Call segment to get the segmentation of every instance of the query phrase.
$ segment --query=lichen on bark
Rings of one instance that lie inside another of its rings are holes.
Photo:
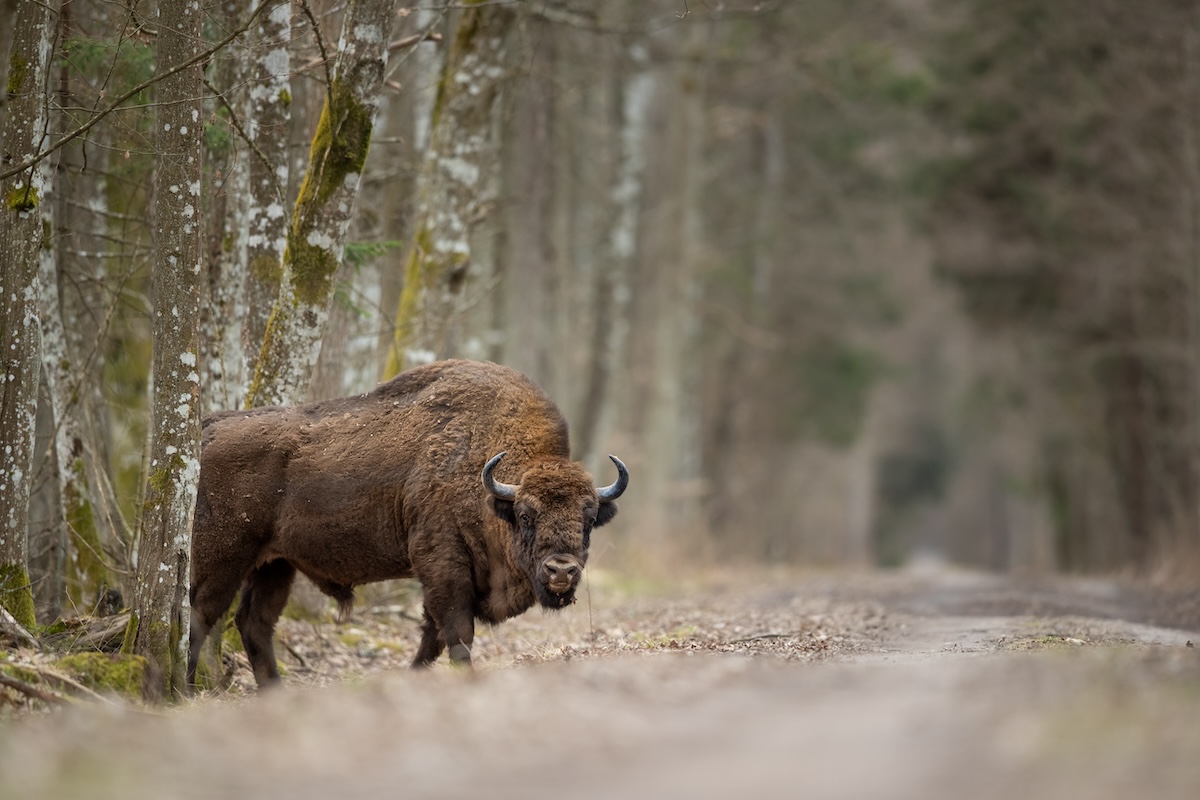
[[[20,93],[24,85],[26,77],[28,73],[29,65],[28,59],[24,57],[18,52],[12,52],[10,59],[9,71],[7,85],[7,94],[12,95]]]

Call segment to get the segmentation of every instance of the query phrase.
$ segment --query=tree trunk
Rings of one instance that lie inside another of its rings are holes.
[[[155,142],[158,161],[154,182],[152,424],[150,462],[139,536],[136,589],[126,646],[147,659],[146,693],[152,698],[171,697],[184,687],[189,623],[188,595],[191,518],[195,505],[200,445],[199,408],[199,301],[204,271],[200,190],[203,133],[200,121],[201,69],[195,65],[163,80],[158,86]],[[159,9],[156,68],[163,71],[194,56],[199,46],[202,14],[190,0],[162,0]]]
[[[248,392],[247,407],[294,403],[302,400],[317,358],[350,220],[371,138],[374,117],[387,61],[387,47],[395,14],[396,0],[352,0],[346,13],[336,67],[311,146],[308,169],[297,198],[283,258],[280,294],[269,319],[254,378]]]
[[[255,372],[271,310],[279,294],[283,258],[287,240],[287,192],[290,163],[288,150],[292,97],[290,85],[290,3],[282,2],[261,18],[254,32],[258,47],[266,53],[257,59],[253,83],[248,94],[246,109],[246,130],[254,151],[249,154],[249,184],[247,217],[249,234],[246,241],[245,316],[243,324],[245,375],[250,378]]]
[[[214,55],[213,84],[217,95],[208,100],[204,111],[211,133],[205,137],[204,169],[207,278],[201,316],[201,415],[224,409],[240,407],[245,382],[242,331],[245,314],[245,256],[249,181],[237,131],[246,127],[240,115],[241,101],[252,65],[252,55],[236,43]],[[235,28],[243,4],[234,0],[220,0],[212,12],[221,31]]]
[[[418,178],[416,215],[405,270],[405,282],[396,316],[395,335],[385,368],[385,376],[392,376],[407,367],[447,355],[453,331],[455,312],[470,265],[470,237],[494,200],[488,189],[495,184],[487,175],[496,165],[493,118],[502,81],[507,37],[515,15],[503,5],[486,5],[476,0],[466,3],[440,78],[430,129],[430,143]]]
[[[53,187],[54,203],[42,203],[43,231],[54,231],[53,242],[41,248],[40,280],[42,353],[42,370],[52,409],[54,458],[52,462],[57,481],[58,519],[66,529],[57,534],[58,546],[66,551],[56,560],[55,569],[59,571],[52,582],[66,591],[56,591],[52,613],[59,615],[59,602],[65,598],[76,611],[90,612],[104,588],[116,587],[116,578],[109,566],[106,551],[112,549],[112,537],[96,507],[100,492],[93,489],[89,476],[86,422],[89,416],[90,380],[93,374],[79,337],[84,332],[77,330],[73,340],[64,319],[71,319],[73,329],[89,325],[87,309],[76,309],[76,313],[66,313],[60,287],[71,282],[60,278],[66,270],[68,245],[84,237],[74,235],[69,225],[70,218],[68,173],[71,168],[72,147],[60,150],[57,165],[51,172],[57,177]],[[70,77],[65,61],[60,70],[59,89],[61,108],[71,105]],[[70,6],[62,7],[61,29],[64,42],[72,34]],[[92,336],[86,338],[89,346],[94,346],[96,332],[91,324]]]
[[[27,531],[40,352],[37,279],[44,232],[38,206],[47,201],[49,186],[44,168],[35,168],[0,181],[0,292],[0,341],[6,346],[0,361],[0,451],[4,468],[0,472],[0,608],[7,609],[20,624],[30,629],[35,623],[32,591],[28,575],[28,550]],[[18,2],[14,20],[7,86],[7,105],[2,134],[4,164],[20,164],[35,154],[47,143],[47,111],[44,91],[57,30],[58,2]]]

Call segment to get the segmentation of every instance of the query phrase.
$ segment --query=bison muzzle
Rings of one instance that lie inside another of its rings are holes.
[[[279,682],[272,637],[297,570],[349,611],[355,586],[386,579],[414,577],[422,584],[424,604],[422,638],[412,666],[427,667],[447,648],[452,661],[469,665],[475,619],[494,624],[538,605],[555,610],[572,604],[588,555],[592,529],[612,520],[629,479],[625,465],[610,455],[619,475],[613,484],[597,489],[585,467],[569,459],[568,427],[560,411],[538,386],[515,370],[485,362],[443,361],[408,370],[363,395],[291,407],[271,407],[213,414],[204,420],[200,477],[192,537],[191,598],[192,613],[188,678],[193,684],[202,643],[241,590],[241,598],[234,618],[258,685]]]

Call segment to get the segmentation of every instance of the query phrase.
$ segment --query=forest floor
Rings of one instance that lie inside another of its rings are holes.
[[[163,712],[123,703],[0,716],[0,798],[321,798],[570,796],[574,797],[1047,798],[1200,798],[1200,646],[1200,591],[1169,592],[1114,580],[1020,579],[938,568],[887,574],[727,574],[669,587],[634,584],[594,572],[576,605],[559,614],[530,613],[476,636],[474,673],[440,665],[420,674],[403,668],[417,647],[415,609],[399,601],[364,605],[345,623],[282,620],[278,655],[287,670],[284,689],[254,697],[241,656],[235,656],[233,689],[200,696]]]

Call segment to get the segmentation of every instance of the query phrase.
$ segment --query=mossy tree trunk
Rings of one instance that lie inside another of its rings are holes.
[[[346,12],[335,68],[311,147],[308,167],[295,204],[282,261],[280,291],[270,317],[246,403],[248,407],[299,402],[304,397],[319,351],[334,287],[334,277],[341,262],[348,229],[373,129],[373,123],[388,56],[388,46],[397,0],[352,0]]]
[[[40,351],[37,281],[43,234],[39,205],[47,200],[46,170],[35,168],[0,181],[0,333],[4,348],[0,361],[0,579],[0,604],[28,629],[35,623],[32,591],[28,575],[28,545],[27,532]],[[44,91],[57,30],[59,2],[17,3],[7,78],[7,100],[2,133],[4,165],[24,162],[48,144],[46,95]]]
[[[506,43],[516,15],[507,6],[466,2],[443,68],[432,113],[429,144],[418,179],[416,216],[405,266],[404,284],[396,316],[394,340],[385,367],[385,378],[410,366],[448,355],[456,310],[470,265],[472,235],[495,199],[489,172],[497,166],[494,117],[505,72]]]
[[[201,237],[200,191],[203,130],[200,122],[201,72],[198,66],[182,70],[158,84],[155,144],[159,160],[154,178],[153,239],[153,375],[151,458],[139,533],[137,576],[131,622],[125,646],[147,659],[146,694],[155,699],[175,694],[184,688],[189,621],[188,596],[190,532],[199,468],[199,301],[204,270]],[[201,11],[189,0],[161,0],[155,63],[163,71],[196,55],[201,39]]]
[[[287,238],[287,189],[290,163],[288,149],[292,96],[290,85],[290,3],[281,2],[260,19],[254,33],[258,56],[246,106],[246,132],[256,151],[249,156],[248,224],[244,330],[246,375],[253,376],[271,312],[279,293],[282,264]]]

